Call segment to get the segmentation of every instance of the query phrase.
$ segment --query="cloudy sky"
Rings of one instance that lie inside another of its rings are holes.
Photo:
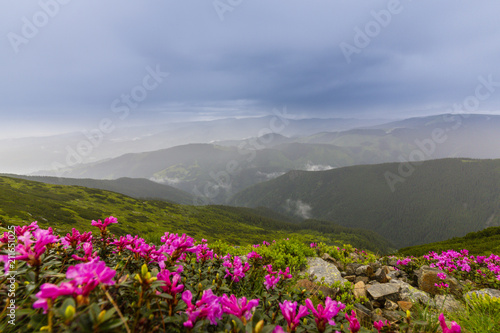
[[[49,0],[31,1],[3,0],[0,5],[0,116],[0,131],[4,136],[32,131],[38,133],[94,126],[102,119],[123,120],[123,126],[139,123],[267,115],[275,108],[287,107],[288,113],[295,117],[400,118],[449,112],[454,104],[469,103],[469,111],[480,113],[500,113],[500,1],[421,1],[259,0],[151,1]]]

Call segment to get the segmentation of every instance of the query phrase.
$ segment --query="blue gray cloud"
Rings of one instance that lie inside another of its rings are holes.
[[[138,104],[128,121],[161,120],[260,115],[286,105],[291,115],[317,117],[402,117],[444,112],[452,105],[473,94],[479,77],[491,75],[495,82],[500,82],[500,36],[499,3],[495,1],[421,1],[399,0],[360,2],[320,0],[312,2],[293,0],[144,1],[140,2],[108,1],[42,0],[31,2],[9,0],[0,4],[0,51],[1,89],[0,110],[4,125],[22,121],[43,124],[78,124],[93,122],[112,113],[111,106],[114,100],[138,90],[150,68],[158,67],[170,75]],[[477,112],[500,112],[500,86],[497,91],[479,105]],[[348,45],[356,51],[347,57],[342,45]]]

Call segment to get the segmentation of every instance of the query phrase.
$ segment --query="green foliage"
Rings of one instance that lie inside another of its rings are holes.
[[[473,294],[473,296],[467,298],[466,306],[464,309],[451,314],[450,315],[453,320],[460,323],[463,332],[479,333],[486,332],[497,332],[500,328],[500,299],[496,298],[492,298],[488,295],[480,296]]]
[[[470,233],[463,237],[456,237],[445,241],[404,248],[398,250],[398,255],[408,256],[410,255],[419,256],[432,251],[437,252],[452,250],[459,251],[464,248],[467,248],[472,255],[486,255],[490,253],[500,254],[500,227],[491,227],[481,231]]]
[[[381,238],[374,238],[366,232],[345,228],[340,232],[336,229],[324,230],[314,225],[304,225],[281,220],[280,216],[268,210],[253,210],[246,208],[219,206],[195,206],[179,205],[157,200],[140,200],[113,192],[76,186],[64,186],[47,184],[4,176],[0,176],[0,223],[19,225],[37,220],[41,226],[49,226],[61,233],[70,232],[72,228],[88,230],[88,222],[97,216],[108,216],[114,214],[121,222],[119,226],[110,226],[110,231],[116,235],[137,234],[149,241],[157,242],[162,235],[161,230],[169,230],[173,232],[189,234],[199,239],[205,238],[211,241],[222,239],[226,242],[235,245],[243,245],[261,242],[264,234],[268,240],[285,238],[294,235],[304,242],[323,241],[330,244],[348,242],[358,247],[370,244],[382,252],[389,252],[392,246]]]

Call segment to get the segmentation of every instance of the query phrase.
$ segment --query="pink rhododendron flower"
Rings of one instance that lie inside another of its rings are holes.
[[[267,290],[275,288],[280,279],[280,277],[275,275],[266,275],[265,278],[264,285]]]
[[[72,255],[72,258],[78,261],[88,262],[94,259],[95,259],[99,260],[98,251],[93,252],[93,247],[92,243],[84,243],[81,245],[81,249],[83,249],[84,253],[83,257],[81,257],[77,255]]]
[[[39,228],[39,227],[37,223],[39,222],[35,221],[30,224],[31,225],[25,226],[16,226],[14,230],[15,230],[16,236],[19,236],[17,237],[24,235],[26,231],[32,232],[33,231]]]
[[[325,305],[319,304],[318,303],[317,310],[310,299],[306,299],[305,303],[307,308],[310,310],[315,318],[315,320],[317,327],[320,332],[324,332],[327,323],[331,325],[336,325],[333,319],[339,312],[345,308],[345,305],[340,302],[331,300],[328,296],[325,301]]]
[[[207,318],[213,326],[217,324],[217,320],[221,318],[223,313],[221,307],[218,297],[211,292],[210,288],[204,291],[201,299],[193,305],[192,302],[192,293],[188,290],[184,291],[181,298],[185,302],[187,306],[186,313],[188,316],[188,320],[183,324],[185,327],[192,328],[195,324],[198,319],[203,319]]]
[[[158,273],[157,278],[159,281],[163,281],[164,283],[165,284],[159,287],[163,290],[163,292],[171,295],[175,297],[175,295],[183,291],[184,287],[184,285],[180,284],[179,283],[181,279],[181,275],[177,272],[171,272],[168,270],[162,270],[162,271]]]
[[[106,266],[106,263],[103,261],[98,261],[98,259],[95,259],[89,262],[75,265],[68,268],[66,275],[67,279],[73,279],[77,285],[83,286],[82,295],[88,296],[91,291],[100,284],[108,285],[112,285],[116,282],[112,280],[116,274],[116,271]]]
[[[345,315],[346,319],[349,323],[349,327],[352,333],[355,333],[359,331],[361,327],[359,322],[356,316],[356,314],[354,310],[353,311],[352,309],[350,317],[347,313]]]
[[[262,259],[262,256],[257,253],[258,252],[252,251],[251,252],[247,254],[247,258],[250,259],[255,259],[253,260]]]
[[[300,305],[297,313],[296,314],[297,302],[293,302],[286,300],[282,303],[279,303],[280,308],[284,317],[288,324],[288,331],[293,331],[299,326],[301,318],[309,314],[309,312],[306,306]]]
[[[443,280],[447,278],[447,275],[444,273],[437,273],[437,276],[438,278]]]
[[[293,277],[290,273],[290,269],[288,266],[285,271],[284,273],[281,269],[280,269],[278,273],[278,275],[282,275],[283,279],[291,279]]]
[[[225,293],[220,299],[223,313],[232,314],[239,318],[243,318],[248,321],[251,317],[253,312],[258,305],[260,299],[255,299],[247,301],[246,297],[241,297],[239,300],[235,295],[231,295],[229,298]]]
[[[439,317],[439,320],[443,333],[459,333],[461,332],[461,328],[456,322],[452,321],[451,323],[451,327],[449,329],[446,323],[445,318],[443,313],[441,313]]]
[[[373,326],[377,329],[378,333],[380,333],[383,327],[388,324],[387,320],[383,322],[381,321],[383,320],[379,320],[378,323],[376,320],[373,324]]]
[[[229,276],[231,276],[232,281],[239,282],[240,278],[244,278],[245,277],[245,273],[250,269],[250,265],[246,262],[243,266],[240,256],[235,256],[232,263],[230,260],[228,260],[224,261],[223,266],[227,267],[226,268],[226,273],[225,278]]]
[[[91,223],[91,225],[96,227],[100,229],[102,234],[103,233],[104,233],[109,225],[111,224],[118,223],[117,218],[111,216],[107,218],[106,218],[103,223],[101,220],[95,221],[94,219]]]
[[[90,232],[84,232],[82,235],[77,229],[73,228],[72,229],[72,233],[67,233],[67,234],[61,241],[61,242],[64,246],[64,248],[68,248],[71,247],[76,249],[77,248],[79,244],[92,241],[92,233]]]
[[[43,308],[45,314],[48,309],[48,299],[54,300],[60,296],[67,295],[77,295],[79,292],[77,287],[73,283],[69,282],[62,282],[59,286],[49,283],[45,283],[41,285],[40,290],[35,296],[39,299],[33,303],[33,308]]]

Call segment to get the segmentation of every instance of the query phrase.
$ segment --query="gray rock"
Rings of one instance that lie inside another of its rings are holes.
[[[372,275],[373,274],[373,270],[371,266],[367,265],[365,265],[358,267],[355,271],[355,275],[360,276],[366,276],[368,277]]]
[[[437,294],[439,290],[435,285],[439,283],[444,281],[438,278],[437,274],[445,272],[437,268],[432,268],[424,264],[419,270],[415,271],[415,275],[418,281],[418,288],[423,291],[424,291],[433,295]],[[450,293],[457,295],[461,294],[462,287],[458,281],[458,280],[448,275],[444,282],[448,284],[450,289]]]
[[[488,288],[486,288],[484,289],[472,291],[469,292],[464,295],[465,300],[468,301],[468,298],[474,295],[481,297],[483,297],[486,295],[493,298],[499,298],[500,300],[500,290]]]
[[[325,261],[322,258],[312,257],[307,258],[308,266],[306,272],[310,274],[315,276],[317,282],[320,282],[324,277],[324,283],[331,285],[336,282],[339,281],[343,283],[347,281],[342,277],[340,272],[336,266],[332,263]]]
[[[380,284],[370,285],[367,287],[367,291],[370,296],[374,299],[376,300],[385,299],[390,299],[395,301],[399,300],[397,298],[400,290],[400,286],[396,284],[392,284],[388,283],[389,284]]]
[[[463,308],[462,304],[455,299],[452,295],[436,295],[434,299],[433,305],[438,309],[441,311],[442,310],[448,312],[454,312],[459,310]]]
[[[419,302],[425,305],[429,304],[431,302],[431,298],[429,294],[414,287],[407,283],[396,279],[390,280],[390,284],[395,284],[400,286],[399,298],[404,301],[409,301],[414,303]]]

